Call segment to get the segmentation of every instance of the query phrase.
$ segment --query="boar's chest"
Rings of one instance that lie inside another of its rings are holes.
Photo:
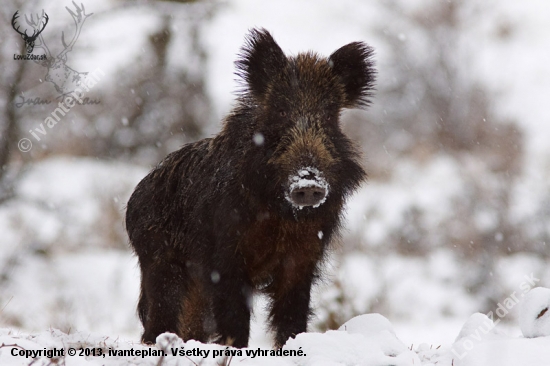
[[[282,218],[268,212],[260,213],[254,222],[241,232],[238,248],[239,253],[244,257],[245,270],[252,284],[258,289],[271,286],[274,282],[279,284],[300,282],[300,278],[313,273],[317,263],[321,260],[323,253],[322,235],[318,234],[321,230],[321,224],[316,221],[308,221],[300,222],[293,220]]]

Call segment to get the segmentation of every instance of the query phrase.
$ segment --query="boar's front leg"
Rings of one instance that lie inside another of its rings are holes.
[[[312,275],[304,275],[296,281],[297,275],[291,282],[286,278],[290,273],[283,273],[283,279],[274,282],[268,292],[271,299],[271,308],[269,317],[271,325],[271,329],[275,332],[275,346],[278,348],[282,347],[290,337],[294,338],[297,334],[306,332],[308,320],[310,315],[310,293],[313,277]]]

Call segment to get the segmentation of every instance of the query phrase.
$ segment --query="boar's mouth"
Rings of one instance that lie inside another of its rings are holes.
[[[305,167],[298,170],[296,174],[290,175],[288,181],[289,185],[285,195],[286,200],[290,202],[294,208],[300,209],[307,207],[317,208],[325,202],[329,192],[329,185],[317,168],[309,167]]]

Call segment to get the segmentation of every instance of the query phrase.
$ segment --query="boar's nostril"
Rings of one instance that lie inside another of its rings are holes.
[[[291,191],[290,197],[292,201],[295,205],[302,206],[314,206],[320,204],[326,195],[326,189],[321,187],[315,186],[308,187],[297,188]]]

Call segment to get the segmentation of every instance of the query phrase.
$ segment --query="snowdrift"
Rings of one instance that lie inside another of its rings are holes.
[[[291,340],[280,350],[253,348],[238,349],[193,341],[184,342],[174,334],[166,333],[158,336],[156,346],[150,347],[137,342],[82,332],[67,334],[55,329],[34,334],[17,333],[7,329],[0,329],[0,364],[8,366],[15,365],[167,365],[175,365],[296,365],[327,366],[331,365],[396,366],[420,365],[457,366],[541,366],[550,365],[550,336],[531,339],[512,337],[497,332],[492,321],[484,315],[479,313],[471,316],[464,325],[455,343],[447,346],[421,344],[416,347],[405,345],[398,339],[389,320],[378,314],[359,315],[345,323],[339,330],[322,333],[304,333]]]

